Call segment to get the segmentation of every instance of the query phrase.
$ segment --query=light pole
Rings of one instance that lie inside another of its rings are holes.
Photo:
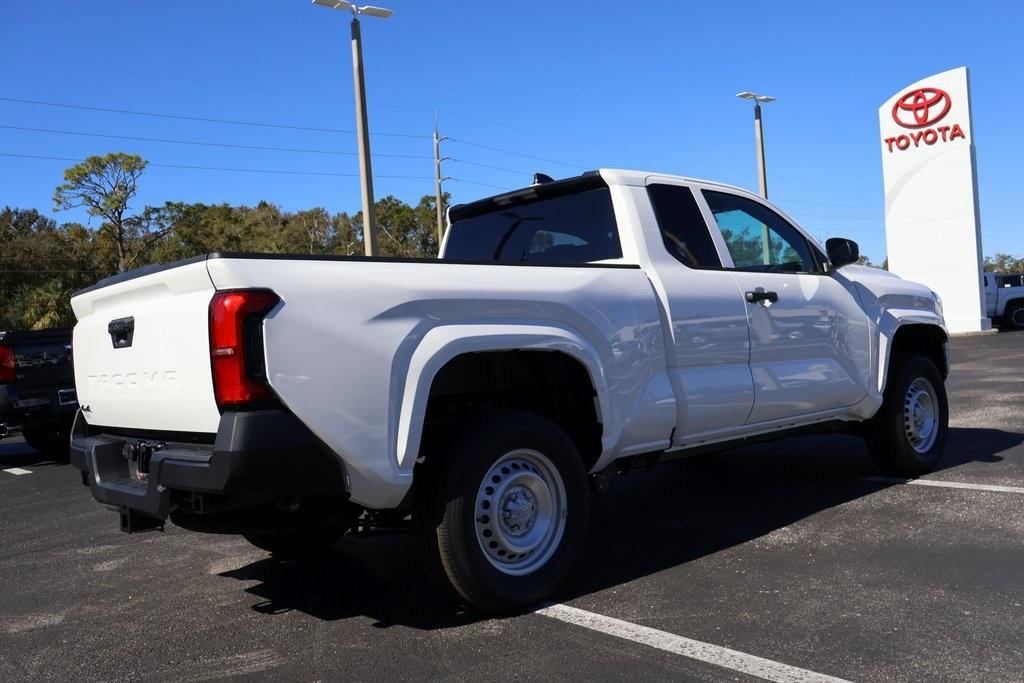
[[[767,186],[765,156],[761,111],[761,102],[768,103],[777,99],[772,96],[761,95],[748,91],[744,91],[737,94],[738,98],[754,101],[755,142],[757,149],[758,178],[759,184],[759,194],[767,200]],[[762,227],[762,262],[766,265],[771,264],[771,247],[768,227],[766,225]]]
[[[750,100],[754,100],[755,138],[757,150],[757,156],[759,180],[759,193],[763,198],[767,198],[767,187],[765,157],[761,112],[761,103],[768,103],[776,100],[776,98],[772,96],[761,95],[748,91],[737,93],[738,98]]]
[[[359,16],[363,15],[384,18],[391,17],[393,10],[371,6],[358,6],[343,0],[313,0],[313,3],[333,9],[348,10],[352,13],[351,30],[351,39],[355,96],[356,122],[363,216],[365,255],[376,256],[378,252],[369,137]]]

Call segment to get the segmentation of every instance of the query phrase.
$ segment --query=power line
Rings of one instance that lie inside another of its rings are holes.
[[[0,124],[0,129],[14,130],[77,136],[163,143],[251,150],[317,154],[351,156],[356,156],[357,152],[316,149],[249,145],[190,140],[109,134],[17,126]],[[413,159],[429,159],[430,157],[422,155],[385,154],[377,153],[378,157]]]
[[[879,210],[882,207],[878,205],[864,205],[842,204],[831,203],[811,201],[777,197],[773,197],[772,201],[797,203],[802,204],[836,207],[847,208],[859,208]]]
[[[352,99],[288,90],[202,79],[127,69],[87,63],[74,60],[25,54],[0,49],[0,54],[26,59],[62,64],[69,64],[76,67],[152,78],[156,78],[216,87],[226,87],[257,92],[273,93],[328,101],[352,103]],[[373,106],[414,111],[427,111],[422,107],[416,107],[405,105],[397,105],[375,102]]]
[[[475,162],[457,158],[449,158],[446,160],[453,162],[478,167],[510,173],[518,175],[523,175],[530,176],[533,172],[518,170]]]
[[[530,155],[515,151],[506,149],[472,142],[461,139],[450,138],[451,142],[462,144],[478,148],[512,155],[530,159],[574,168],[582,170],[588,170],[588,167],[562,161]]]
[[[246,168],[209,166],[148,162],[149,166],[163,168],[197,170],[252,173],[319,176],[342,177],[360,177],[357,173],[326,172],[295,170]],[[20,154],[4,152],[0,152],[0,156],[18,158],[38,159],[71,162],[80,162],[85,160],[76,158],[42,155]],[[423,180],[430,180],[428,176],[380,174],[376,178]]]
[[[806,213],[798,211],[791,212],[795,215],[814,218],[820,218],[842,220],[867,221],[878,222],[879,218],[865,217],[858,217],[834,215],[826,215]]]
[[[74,104],[6,97],[0,96],[0,101],[90,111],[179,120],[185,120],[201,122],[256,127],[345,134],[355,134],[353,130],[314,127],[272,123],[202,117],[185,115],[117,109]],[[373,135],[380,136],[423,139],[431,136],[418,134],[387,132],[374,132]]]
[[[985,225],[987,220],[988,227],[994,227],[1015,232],[1024,230],[1019,224],[1010,224],[1006,221],[982,214],[982,224]]]
[[[459,178],[449,178],[450,181],[465,183],[485,187],[507,191],[513,189],[507,187],[495,185],[487,183]]]

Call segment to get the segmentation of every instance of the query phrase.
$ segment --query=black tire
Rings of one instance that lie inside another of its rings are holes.
[[[1001,321],[1002,327],[1011,330],[1019,330],[1024,329],[1024,302],[1012,302],[1005,308]]]
[[[900,354],[892,357],[883,405],[867,426],[865,440],[871,457],[885,473],[906,477],[916,477],[931,471],[937,464],[944,450],[948,427],[948,403],[943,378],[934,363],[927,357],[916,354]],[[930,389],[935,435],[916,427],[915,407],[921,404],[920,392]]]
[[[56,457],[65,457],[69,454],[70,442],[69,429],[54,427],[32,427],[23,429],[22,436],[29,446],[41,454]]]
[[[414,529],[429,572],[440,585],[452,592],[457,599],[482,612],[508,612],[536,604],[552,593],[568,572],[584,544],[589,523],[590,503],[586,474],[580,454],[567,434],[551,420],[531,412],[509,411],[483,417],[446,438],[437,440],[417,470],[413,515]],[[504,553],[503,547],[528,546],[531,538],[541,539],[525,553]],[[509,514],[509,519],[499,519],[499,509]],[[513,545],[496,546],[498,539]]]
[[[244,538],[253,545],[261,549],[283,558],[295,558],[312,556],[324,551],[340,539],[345,533],[345,529],[331,528],[318,528],[303,531],[243,534]]]

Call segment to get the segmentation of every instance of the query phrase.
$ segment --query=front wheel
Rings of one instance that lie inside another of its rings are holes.
[[[948,404],[943,378],[933,362],[925,356],[914,354],[902,354],[893,358],[883,404],[868,426],[866,441],[870,455],[879,467],[888,473],[914,478],[930,471],[937,465],[944,449],[948,427]]]
[[[1002,320],[1002,325],[1011,330],[1019,330],[1024,329],[1024,303],[1019,302],[1008,305],[1004,313]]]
[[[428,566],[435,578],[472,607],[489,612],[509,611],[532,605],[547,597],[565,576],[582,547],[589,523],[589,495],[583,463],[577,448],[562,429],[543,416],[525,412],[506,412],[482,418],[456,437],[438,441],[417,473],[414,524]]]

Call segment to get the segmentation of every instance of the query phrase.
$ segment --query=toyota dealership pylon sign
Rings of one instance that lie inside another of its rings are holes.
[[[900,276],[926,284],[942,298],[947,324],[951,332],[974,332],[992,329],[985,312],[982,282],[982,258],[976,164],[967,67],[962,67],[931,76],[898,91],[879,108],[880,141],[886,202],[885,207],[887,254],[890,270]]]

